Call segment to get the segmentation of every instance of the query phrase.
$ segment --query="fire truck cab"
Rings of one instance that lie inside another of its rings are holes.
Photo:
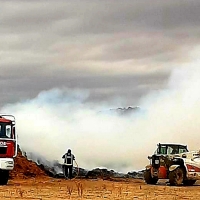
[[[18,156],[17,155],[17,138],[15,130],[15,117],[12,115],[0,115],[0,185],[6,185],[8,181],[9,177],[9,171],[14,169],[14,157]]]

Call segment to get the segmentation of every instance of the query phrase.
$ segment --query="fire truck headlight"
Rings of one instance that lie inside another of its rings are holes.
[[[15,163],[12,161],[6,161],[6,165],[7,164],[13,165]]]

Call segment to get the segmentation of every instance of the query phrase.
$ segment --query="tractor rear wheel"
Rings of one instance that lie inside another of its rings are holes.
[[[144,179],[147,184],[156,184],[158,180],[158,178],[154,177],[151,176],[151,170],[146,170],[144,173]]]
[[[180,167],[176,168],[173,172],[172,170],[169,174],[169,181],[170,185],[173,185],[178,186],[182,184],[184,180],[184,170],[181,168]]]
[[[184,179],[183,184],[187,186],[191,186],[195,184],[196,180],[185,180]]]
[[[0,185],[6,185],[8,183],[9,175],[9,171],[7,170],[1,170],[0,173]]]

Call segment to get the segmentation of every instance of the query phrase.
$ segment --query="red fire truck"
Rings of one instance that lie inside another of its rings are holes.
[[[14,157],[18,156],[17,155],[17,138],[15,130],[15,117],[12,115],[0,115],[0,185],[6,185],[8,181],[9,177],[9,171],[14,169]]]

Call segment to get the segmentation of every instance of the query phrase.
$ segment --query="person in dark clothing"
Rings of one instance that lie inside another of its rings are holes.
[[[176,145],[174,148],[173,146],[172,154],[178,154],[179,152],[178,147]]]
[[[72,179],[73,162],[75,160],[75,156],[72,154],[70,149],[68,149],[67,153],[65,153],[62,157],[64,160],[64,164],[63,166],[64,170],[64,174],[66,178]]]

